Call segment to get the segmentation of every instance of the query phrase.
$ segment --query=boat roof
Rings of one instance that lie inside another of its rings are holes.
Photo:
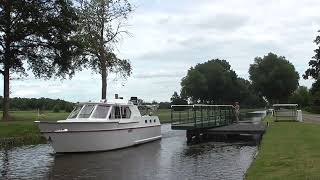
[[[127,100],[119,99],[112,99],[114,100],[106,101],[102,100],[101,102],[80,102],[77,104],[82,105],[88,104],[97,105],[97,104],[100,105],[98,104],[103,105],[134,105],[133,102]]]

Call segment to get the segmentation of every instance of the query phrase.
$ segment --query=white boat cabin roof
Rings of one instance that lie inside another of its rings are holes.
[[[101,104],[106,105],[117,105],[119,106],[124,105],[128,106],[129,105],[134,105],[133,102],[127,100],[119,99],[114,99],[112,100],[107,100],[109,101],[103,100],[100,101],[102,102],[81,102],[77,104],[79,105],[83,105],[87,104],[98,105],[100,104],[103,105]]]
[[[117,122],[121,120],[125,119],[129,121],[137,117],[141,117],[140,111],[139,110],[137,106],[135,105],[130,101],[126,101],[122,99],[114,99],[116,100],[105,102],[107,101],[97,102],[88,102],[78,103],[70,114],[66,120],[62,120],[58,122],[71,122],[88,121],[92,122],[93,121],[112,121]]]

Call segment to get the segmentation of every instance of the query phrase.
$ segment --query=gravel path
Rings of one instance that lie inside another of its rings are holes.
[[[304,123],[305,122],[316,123],[320,123],[320,114],[308,114],[304,113],[302,114],[303,118]]]

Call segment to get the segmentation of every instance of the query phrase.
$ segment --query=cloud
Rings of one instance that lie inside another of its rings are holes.
[[[134,0],[133,2],[136,6],[135,12],[130,16],[128,30],[133,37],[126,37],[116,46],[118,57],[130,59],[133,67],[133,74],[127,81],[117,80],[111,75],[108,82],[108,98],[112,98],[114,93],[118,93],[123,97],[137,96],[146,100],[168,101],[175,90],[180,92],[180,82],[190,67],[214,58],[218,58],[227,60],[240,77],[249,78],[248,70],[255,57],[265,55],[270,52],[283,56],[293,63],[300,75],[307,69],[309,59],[314,55],[315,46],[313,42],[320,27],[320,20],[318,8],[320,5],[320,1],[314,0],[307,0],[303,1],[297,0],[272,0],[268,1],[260,0],[230,0],[226,1],[210,0],[195,1],[191,0],[177,0],[173,1],[165,0],[154,1],[146,0]],[[100,76],[87,71],[77,73],[73,79],[61,81],[57,80],[46,81],[35,79],[23,81],[12,81],[12,91],[14,96],[27,96],[59,98],[75,101],[99,100],[100,96],[101,83]],[[300,78],[300,84],[310,86],[313,80],[306,81]]]
[[[140,79],[153,78],[172,78],[179,77],[184,74],[182,72],[178,73],[180,72],[167,72],[161,71],[159,72],[154,72],[140,73],[136,75],[134,75],[134,78]]]
[[[37,89],[25,89],[23,90],[19,90],[15,91],[12,95],[14,97],[33,97],[37,95],[38,93]]]

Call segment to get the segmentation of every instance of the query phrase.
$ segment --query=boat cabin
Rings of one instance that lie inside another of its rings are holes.
[[[110,102],[106,103],[90,103],[92,102],[84,103],[79,103],[70,114],[66,120],[64,121],[103,121],[107,120],[112,121],[118,121],[121,119],[131,119],[134,117],[141,117],[141,115],[138,109],[134,104],[129,101],[130,102],[122,103],[124,102],[118,103],[114,103]]]

